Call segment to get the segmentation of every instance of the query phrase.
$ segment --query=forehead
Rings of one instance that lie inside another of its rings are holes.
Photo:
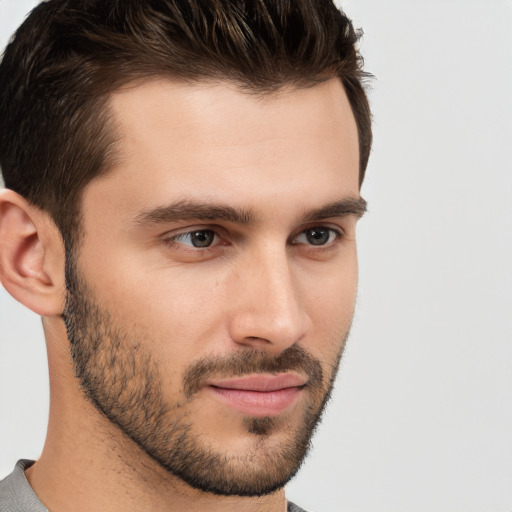
[[[207,199],[233,204],[252,202],[251,206],[282,202],[288,197],[314,202],[315,190],[332,197],[317,198],[325,202],[343,196],[358,196],[358,167],[359,163],[357,129],[349,103],[340,81],[336,79],[305,89],[284,89],[259,96],[241,90],[231,83],[201,83],[192,85],[160,79],[124,88],[112,95],[111,105],[118,134],[118,161],[112,172],[92,182],[88,188],[95,189],[103,187],[106,196],[113,205],[116,197],[122,195],[120,207],[146,208],[159,203],[164,204],[170,200]]]
[[[111,104],[124,142],[148,143],[149,135],[158,130],[166,133],[181,144],[188,141],[194,143],[196,137],[204,137],[203,142],[239,144],[257,143],[263,138],[309,136],[313,138],[322,137],[326,143],[338,136],[337,144],[348,143],[345,152],[357,138],[357,129],[349,103],[340,80],[334,79],[309,88],[283,88],[271,93],[257,93],[241,89],[231,82],[203,83],[189,84],[163,79],[159,79],[136,85],[128,86],[112,95]],[[157,142],[151,137],[151,143]]]

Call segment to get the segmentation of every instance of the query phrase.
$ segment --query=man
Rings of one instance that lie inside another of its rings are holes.
[[[240,1],[216,0],[50,0],[39,5],[18,30],[0,65],[0,161],[6,189],[0,192],[0,273],[3,286],[15,298],[42,317],[48,352],[51,402],[47,439],[39,461],[20,461],[12,474],[0,484],[0,511],[221,511],[301,511],[286,500],[283,488],[300,467],[332,387],[351,322],[357,285],[356,223],[366,206],[359,193],[371,146],[371,123],[355,33],[349,20],[327,0]]]

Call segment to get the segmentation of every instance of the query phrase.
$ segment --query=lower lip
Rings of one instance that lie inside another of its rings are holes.
[[[212,393],[223,402],[242,413],[255,417],[262,417],[275,416],[283,412],[295,403],[302,391],[300,387],[293,387],[270,391],[263,392],[246,390],[222,388],[210,386]]]

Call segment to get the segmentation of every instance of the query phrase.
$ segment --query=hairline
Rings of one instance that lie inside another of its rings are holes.
[[[122,128],[112,105],[112,100],[115,95],[146,84],[162,80],[171,83],[194,86],[203,86],[225,85],[232,86],[234,90],[248,95],[262,101],[295,91],[309,89],[323,84],[331,80],[339,80],[347,99],[358,133],[359,127],[342,77],[334,73],[311,81],[288,79],[276,84],[273,88],[252,84],[248,81],[238,80],[228,76],[222,77],[205,76],[191,77],[180,77],[167,72],[159,73],[154,72],[137,78],[112,80],[115,86],[92,99],[93,110],[97,110],[96,120],[102,125],[101,129],[108,139],[104,164],[97,174],[90,179],[79,191],[72,225],[77,232],[73,234],[63,232],[63,228],[58,226],[65,243],[69,243],[69,249],[78,248],[83,237],[82,215],[83,211],[83,197],[88,186],[99,178],[107,176],[116,171],[117,166],[123,162],[120,148],[122,144]],[[361,176],[362,170],[359,165],[358,175]],[[358,153],[361,149],[358,140]]]

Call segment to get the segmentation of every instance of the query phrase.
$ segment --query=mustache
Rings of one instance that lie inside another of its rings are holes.
[[[295,371],[309,377],[307,387],[317,390],[321,389],[324,377],[324,373],[318,360],[314,358],[303,348],[296,346],[291,346],[279,354],[273,356],[264,351],[255,350],[239,352],[226,357],[220,356],[202,358],[191,364],[184,374],[184,391],[187,398],[191,398],[196,393],[213,377],[224,377],[243,376],[258,373],[266,373],[275,374]]]

